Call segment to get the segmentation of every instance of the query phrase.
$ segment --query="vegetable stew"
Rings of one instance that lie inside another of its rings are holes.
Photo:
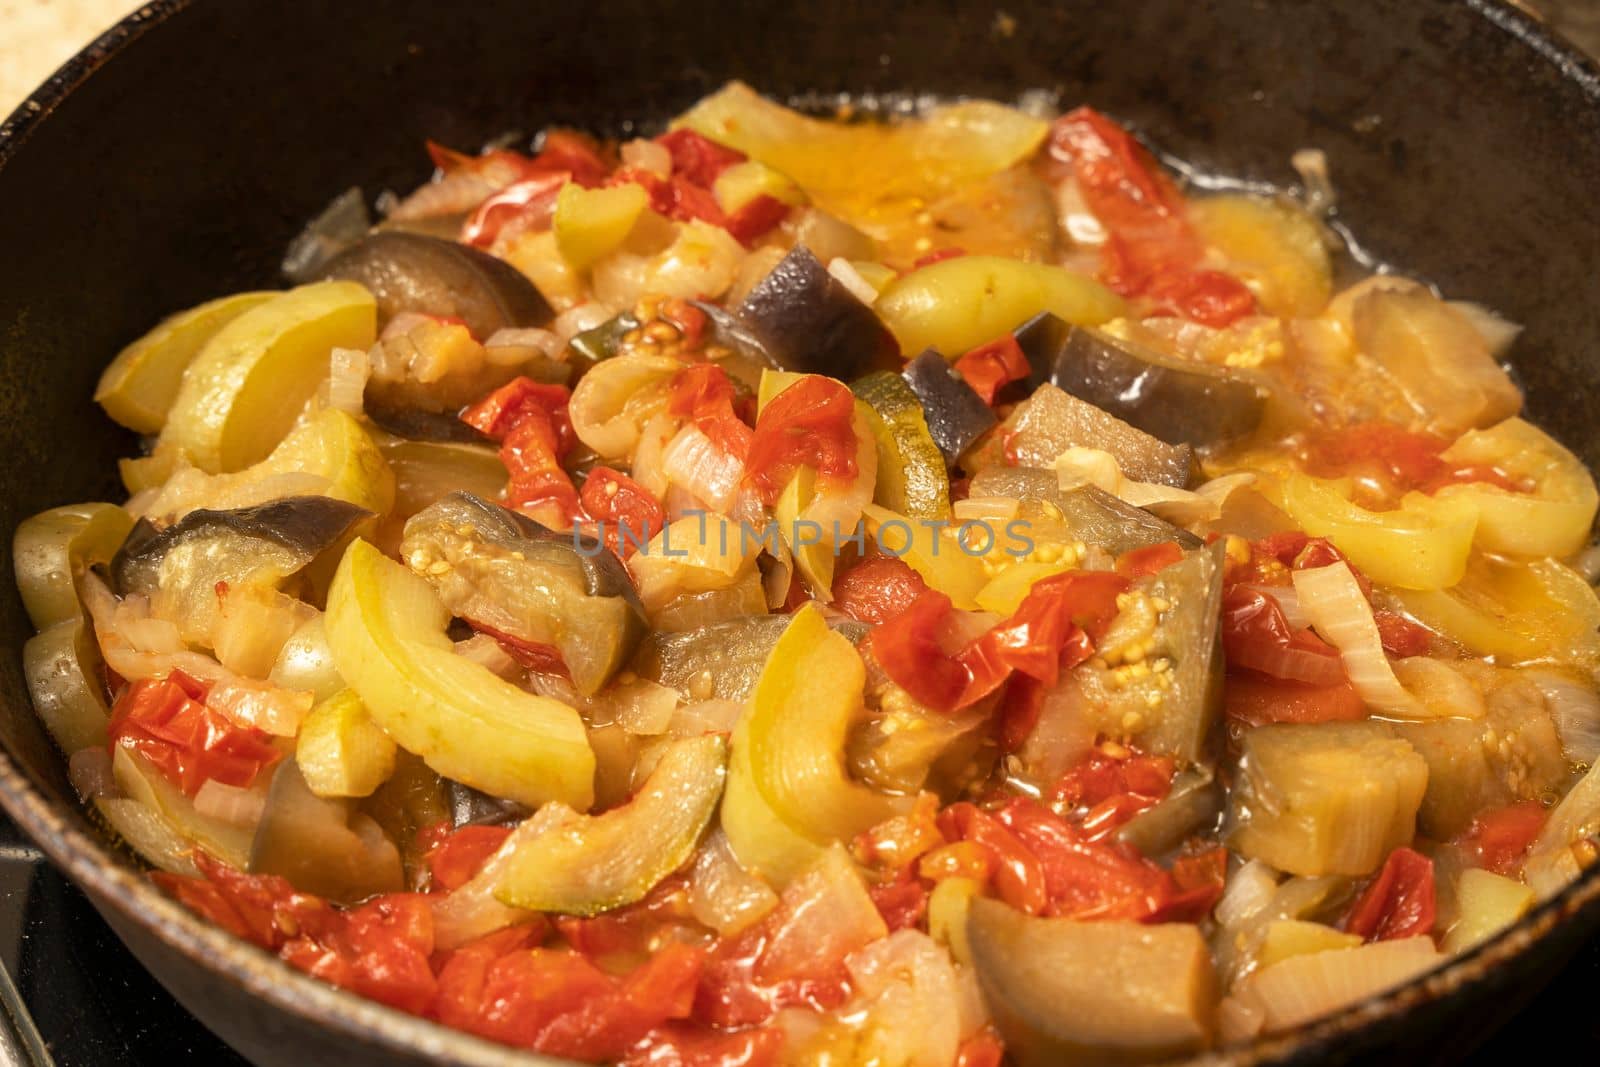
[[[1400,274],[1366,272],[1331,234],[1333,191],[1314,150],[1297,155],[1307,190],[1276,195],[1186,189],[1124,126],[1085,106],[1058,115],[969,100],[894,119],[803,115],[733,83],[688,109],[660,136],[614,143],[564,128],[476,154],[429,143],[435,177],[370,220],[360,198],[342,197],[290,249],[287,291],[235,293],[169,317],[113,359],[95,398],[147,446],[121,465],[127,500],[56,508],[23,522],[14,549],[19,590],[38,632],[23,652],[30,692],[84,799],[184,905],[305,972],[401,1010],[503,1043],[591,1063],[731,1067],[837,1063],[986,1067],[1160,1060],[1293,1027],[1405,982],[1505,930],[1600,856],[1600,613],[1595,480],[1570,451],[1520,416],[1521,394],[1498,362],[1516,327]]]

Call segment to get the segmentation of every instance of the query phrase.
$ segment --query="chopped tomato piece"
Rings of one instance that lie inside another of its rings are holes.
[[[917,927],[924,921],[927,911],[930,892],[911,866],[904,867],[894,880],[869,887],[869,895],[890,931]]]
[[[658,310],[661,317],[676,327],[681,334],[683,350],[690,352],[697,351],[702,347],[709,323],[709,318],[705,311],[686,300],[674,297],[662,301]]]
[[[861,832],[852,843],[852,850],[858,860],[865,866],[898,874],[909,867],[926,852],[944,845],[944,838],[937,824],[939,803],[937,795],[929,792],[918,793],[910,812],[893,816]]]
[[[463,224],[460,241],[481,248],[491,247],[507,225],[515,220],[520,228],[546,230],[549,226],[560,190],[573,178],[566,170],[544,174],[512,184],[484,199]]]
[[[1221,271],[1205,270],[1174,274],[1151,283],[1146,295],[1157,302],[1156,313],[1169,312],[1213,328],[1223,328],[1240,318],[1256,311],[1255,295],[1238,279]]]
[[[565,455],[575,440],[567,410],[570,392],[565,386],[535,382],[527,377],[518,377],[492,392],[462,413],[461,420],[495,441],[503,441],[510,432],[523,422],[542,418],[549,421],[553,436],[552,446],[558,456]]]
[[[1044,914],[1051,901],[1051,888],[1040,857],[1006,824],[968,802],[958,802],[945,809],[939,816],[939,824],[949,842],[964,840],[982,847],[990,856],[994,888],[1006,903],[1029,915]]]
[[[835,607],[858,621],[875,625],[884,623],[905,611],[927,588],[923,578],[903,560],[892,556],[872,555],[863,558],[837,575],[832,590]]]
[[[722,367],[709,363],[699,363],[687,367],[674,376],[669,386],[668,409],[670,414],[691,419],[699,430],[726,454],[744,461],[751,449],[753,430],[737,415],[736,406],[738,396],[732,381]]]
[[[1376,475],[1397,495],[1414,490],[1430,494],[1447,485],[1475,482],[1487,483],[1512,492],[1527,491],[1530,486],[1496,467],[1483,465],[1452,466],[1441,454],[1450,446],[1446,438],[1384,422],[1368,421],[1321,435],[1307,444],[1304,457],[1308,472],[1325,477]]]
[[[611,168],[601,154],[597,142],[590,136],[579,131],[555,128],[544,131],[540,153],[532,160],[533,166],[550,171],[566,171],[572,175],[572,180],[587,188],[599,187]]]
[[[711,951],[695,997],[694,1019],[725,1029],[763,1024],[785,1007],[807,1007],[824,1012],[842,1004],[849,998],[850,982],[842,957],[826,954],[811,958],[802,972],[776,974],[766,959],[767,948],[783,935],[784,926],[795,919],[781,907],[736,937],[720,941]]]
[[[710,190],[676,174],[667,180],[643,168],[626,167],[618,170],[607,181],[607,185],[636,184],[644,188],[650,198],[649,207],[659,214],[683,222],[699,220],[718,226],[725,226],[726,218]]]
[[[790,211],[790,205],[774,197],[763,194],[752,199],[726,218],[723,226],[734,238],[749,247],[760,237],[771,231],[786,219]]]
[[[933,590],[925,591],[899,616],[878,627],[866,639],[873,654],[888,675],[915,698],[930,707],[947,711],[969,706],[997,690],[1015,671],[1049,685],[1056,681],[1060,673],[1092,656],[1094,640],[1117,613],[1116,597],[1129,587],[1126,578],[1105,572],[1070,572],[1037,581],[1014,614],[951,656],[938,643],[939,626],[952,609],[948,597]]]
[[[665,524],[665,512],[661,505],[651,493],[629,477],[608,467],[601,466],[591,469],[580,494],[580,501],[584,514],[599,525],[604,543],[621,558],[626,558],[661,531]]]
[[[1469,827],[1454,840],[1480,866],[1500,875],[1513,875],[1521,866],[1527,852],[1547,821],[1549,813],[1538,801],[1526,801],[1480,813]]]
[[[849,389],[842,383],[820,375],[807,375],[775,396],[760,413],[748,452],[747,477],[769,505],[775,502],[790,479],[801,466],[811,466],[819,477],[841,482],[855,478],[857,442],[854,427],[855,401]]]
[[[1140,856],[1133,847],[1114,840],[1088,841],[1062,817],[1035,801],[1021,796],[1008,800],[995,815],[1037,858],[1046,880],[1048,903],[1045,914],[1082,919],[1125,919],[1149,921],[1156,917],[1178,892],[1172,875]]]
[[[1224,701],[1227,716],[1252,726],[1273,723],[1311,723],[1361,720],[1366,717],[1365,703],[1347,679],[1330,686],[1313,686],[1283,681],[1249,671],[1230,671],[1225,678]]]
[[[1159,803],[1170,791],[1175,765],[1170,757],[1144,755],[1127,749],[1114,757],[1103,748],[1096,750],[1065,774],[1051,790],[1050,799],[1059,810],[1085,809],[1077,824],[1085,838],[1092,841],[1109,837],[1135,816]]]
[[[1226,877],[1228,853],[1225,847],[1217,847],[1198,854],[1179,857],[1172,865],[1171,874],[1177,892],[1153,915],[1153,921],[1201,922],[1210,913],[1222,896]]]
[[[994,735],[1002,751],[1010,753],[1020,750],[1036,727],[1043,712],[1043,703],[1051,687],[1025,675],[1013,675],[1006,685],[996,717]]]
[[[888,676],[920,702],[941,710],[956,710],[972,681],[970,673],[964,664],[945,652],[937,640],[941,625],[952,609],[949,597],[935,590],[925,588],[905,609],[873,630],[863,642]]]
[[[705,962],[705,950],[687,944],[671,942],[657,950],[645,963],[631,972],[604,995],[589,998],[576,1009],[556,1016],[539,1034],[531,1046],[547,1054],[594,1062],[619,1060],[651,1031],[671,1020],[687,1019],[692,1012],[695,994]]]
[[[473,629],[494,639],[506,654],[525,669],[539,673],[571,677],[559,648],[551,644],[533,641],[501,631],[477,620],[466,620]]]
[[[569,525],[580,506],[577,491],[560,462],[575,441],[567,408],[571,393],[563,386],[536,383],[520,376],[469,408],[460,416],[464,422],[500,443],[499,457],[510,475],[506,495],[506,506],[527,511],[537,511],[561,528]]]
[[[955,1067],[1000,1067],[1005,1053],[1004,1044],[992,1028],[985,1026],[982,1030],[962,1042],[958,1049]]]
[[[460,888],[473,878],[494,853],[498,851],[510,835],[512,828],[503,826],[469,825],[452,830],[445,823],[430,832],[425,854],[434,888],[447,892]]]
[[[151,879],[187,907],[310,974],[397,1008],[420,1013],[434,1000],[436,984],[429,962],[433,947],[432,911],[426,899],[416,894],[389,894],[347,911],[339,911],[320,898],[299,892],[281,876],[244,874],[197,850],[193,855],[201,875],[190,877],[158,872]]]
[[[1146,150],[1120,125],[1090,108],[1080,107],[1057,120],[1051,132],[1051,156],[1069,167],[1088,207],[1109,232],[1102,250],[1101,280],[1124,297],[1147,297],[1155,313],[1175,313],[1218,329],[1255,310],[1255,298],[1239,280],[1217,271],[1198,269],[1204,249],[1188,222],[1185,199]]]
[[[1280,680],[1321,687],[1338,685],[1346,680],[1346,673],[1338,650],[1305,628],[1293,629],[1277,600],[1262,591],[1235,584],[1224,595],[1221,625],[1224,650],[1229,667],[1252,670]]]
[[[1116,558],[1115,567],[1117,573],[1131,580],[1152,575],[1184,559],[1184,549],[1175,541],[1167,541],[1129,550]]]
[[[745,161],[748,157],[743,152],[716,142],[691,129],[679,128],[657,137],[655,142],[667,148],[672,159],[673,175],[681,175],[696,184],[708,189],[720,174],[729,167]]]
[[[785,1040],[783,1031],[775,1027],[758,1027],[729,1032],[674,1021],[652,1031],[622,1060],[622,1067],[778,1067]]]
[[[262,770],[278,761],[282,754],[266,733],[255,728],[238,726],[203,703],[204,689],[179,671],[164,679],[144,679],[131,684],[116,701],[108,727],[110,746],[121,746],[139,754],[164,777],[179,787],[188,796],[193,797],[207,780],[243,788],[251,787]]]
[[[1388,655],[1400,658],[1422,655],[1428,652],[1432,643],[1432,632],[1402,615],[1388,610],[1380,609],[1374,611],[1374,620],[1378,630],[1383,648]]]
[[[403,1011],[421,1014],[434,1000],[438,986],[429,962],[434,945],[432,911],[425,898],[415,894],[390,894],[375,899],[352,910],[337,913],[338,921],[322,932],[307,930],[285,944],[278,953],[286,962],[315,977]]]
[[[1391,851],[1382,868],[1354,905],[1344,921],[1344,928],[1370,942],[1429,934],[1434,923],[1436,907],[1433,861],[1409,848],[1402,847]]]
[[[1031,367],[1014,335],[1009,333],[996,340],[972,349],[955,362],[954,369],[986,403],[992,405],[999,390],[1010,383],[1026,379],[1031,372]]]

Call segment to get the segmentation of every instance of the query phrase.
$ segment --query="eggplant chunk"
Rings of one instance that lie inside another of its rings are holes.
[[[1139,581],[1129,592],[1118,617],[1102,637],[1096,656],[1060,681],[1069,709],[1096,733],[1123,741],[1153,754],[1174,756],[1180,763],[1210,763],[1210,736],[1220,710],[1222,667],[1219,633],[1224,557],[1221,543],[1190,552],[1185,559]]]
[[[1197,927],[1186,923],[1141,924],[1127,921],[1086,921],[1030,917],[997,900],[978,898],[970,903],[965,930],[978,980],[1010,1056],[1022,1067],[1145,1062],[1196,1051],[1209,1044],[1216,999],[1216,982],[1209,950]]]
[[[1393,848],[1411,842],[1416,833],[1416,818],[1429,778],[1429,763],[1386,723],[1371,721],[1269,725],[1246,732],[1230,802],[1228,845],[1242,856],[1294,874],[1313,877],[1331,874],[1361,876],[1374,872]]]
[[[1097,330],[1083,327],[1047,326],[1034,319],[1022,329],[1030,336],[1023,347],[1036,374],[1042,370],[1049,383],[1119,418],[1134,427],[1174,445],[1210,446],[1223,444],[1254,432],[1262,417],[1267,395],[1253,383],[1218,367],[1176,360]]]
[[[946,358],[935,350],[929,349],[911,361],[901,373],[921,404],[929,432],[942,453],[947,465],[954,466],[961,456],[985,433],[998,423],[993,411],[953,369]]]
[[[1465,830],[1479,812],[1559,793],[1571,771],[1562,751],[1559,734],[1544,697],[1533,680],[1517,678],[1496,687],[1487,697],[1485,715],[1480,719],[1444,718],[1394,724],[1395,732],[1415,749],[1428,764],[1427,786],[1418,815],[1419,830],[1438,839],[1448,839]]]
[[[632,667],[642,677],[679,690],[686,700],[721,699],[739,701],[748,700],[770,653],[791,620],[782,614],[746,617],[677,633],[653,632],[643,641]],[[865,635],[866,626],[846,619],[831,625],[855,644]]]
[[[186,640],[205,640],[218,618],[217,583],[225,583],[231,591],[251,586],[275,587],[345,540],[371,512],[347,502],[324,496],[301,496],[233,510],[196,509],[178,522],[159,531],[145,519],[137,522],[111,563],[112,582],[119,595],[142,594],[150,597],[156,615],[177,622]]]
[[[738,318],[785,370],[819,374],[849,380],[890,364],[898,353],[895,339],[876,314],[833,277],[810,250],[797,246],[751,291],[735,312]]]
[[[405,888],[399,851],[372,818],[354,811],[349,799],[318,797],[311,791],[294,759],[285,759],[275,773],[251,848],[250,869],[253,873],[276,874],[289,880],[296,888],[341,903],[354,903],[378,894]]]
[[[383,323],[402,310],[462,321],[477,339],[487,338],[502,328],[544,327],[555,314],[536,288],[515,268],[493,256],[458,242],[404,232],[386,231],[373,234],[330,260],[321,273],[322,278],[356,281],[374,294]]]
[[[1013,410],[997,434],[992,435],[968,465],[975,469],[1008,462],[1034,466],[1048,466],[1070,447],[1101,449],[1113,455],[1124,475],[1134,480],[1183,488],[1188,484],[1193,466],[1193,449],[1187,444],[1172,444],[1133,426],[1105,410],[1046,383]]]
[[[631,582],[617,558],[592,540],[550,530],[522,515],[463,492],[454,493],[413,516],[407,523],[400,553],[412,570],[432,583],[451,613],[517,641],[555,647],[580,693],[595,694],[632,655],[646,629],[645,616]]]
[[[1104,549],[1112,555],[1173,540],[1186,549],[1198,549],[1203,543],[1198,537],[1093,485],[1081,485],[1062,491],[1055,471],[1029,467],[989,467],[975,475],[970,486],[970,497],[1008,497],[1024,502],[1019,517],[1031,523],[1030,536],[1039,541],[1075,540]]]

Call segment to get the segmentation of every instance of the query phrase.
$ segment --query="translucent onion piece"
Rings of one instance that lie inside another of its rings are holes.
[[[218,711],[238,725],[251,726],[275,736],[293,737],[315,700],[310,692],[283,689],[269,684],[241,677],[232,677],[218,681],[211,690],[206,701],[208,706]]]
[[[878,291],[871,286],[849,260],[842,257],[836,257],[827,264],[827,271],[854,296],[864,304],[870,307],[877,299]]]
[[[616,315],[616,309],[600,301],[588,301],[564,311],[555,318],[551,324],[551,330],[564,344],[570,341],[572,337],[602,324]]]
[[[1249,991],[1262,1008],[1265,1030],[1274,1031],[1291,1028],[1324,1016],[1409,981],[1434,968],[1445,959],[1427,936],[1383,941],[1346,949],[1337,949],[1291,957],[1261,971],[1250,980]]]
[[[713,514],[686,517],[673,522],[646,546],[631,557],[627,565],[647,612],[655,611],[680,594],[728,588],[737,582],[748,566],[752,566],[761,544],[754,538],[741,536],[741,529],[721,515]]]
[[[266,795],[263,790],[238,788],[213,780],[206,780],[194,797],[195,810],[204,816],[239,826],[253,826],[258,823],[265,807]]]
[[[848,1016],[864,1010],[855,1054],[861,1063],[890,1063],[913,1067],[945,1067],[955,1061],[966,1013],[961,980],[947,952],[922,931],[904,928],[857,951],[845,961],[857,993],[853,1001],[842,1010]]]
[[[1540,834],[1531,847],[1524,868],[1525,876],[1543,899],[1555,894],[1580,873],[1584,865],[1578,861],[1575,846],[1600,833],[1600,764],[1595,764],[1554,809]]]
[[[686,489],[710,510],[725,513],[729,510],[739,489],[744,473],[744,463],[736,456],[725,452],[695,426],[684,426],[667,445],[661,457],[661,468],[670,483]]]
[[[1269,597],[1276,601],[1291,626],[1297,629],[1310,626],[1310,620],[1301,607],[1299,598],[1293,586],[1277,586],[1246,584],[1241,587]]]
[[[1319,635],[1339,649],[1351,682],[1366,703],[1389,714],[1408,719],[1429,717],[1429,712],[1399,681],[1387,659],[1370,605],[1347,564],[1340,562],[1325,567],[1293,571],[1292,578],[1302,608]]]
[[[663,145],[651,139],[638,138],[625,143],[619,148],[623,166],[643,169],[664,179],[670,177],[672,166],[671,152]]]
[[[778,896],[766,882],[741,866],[719,828],[709,834],[699,850],[690,869],[688,889],[689,906],[695,918],[724,936],[736,935],[769,913],[778,903]]]
[[[1413,694],[1427,717],[1483,718],[1485,711],[1483,696],[1475,685],[1459,671],[1445,662],[1425,656],[1396,659],[1392,664],[1393,673],[1406,690]]]
[[[330,376],[327,386],[327,405],[359,417],[364,411],[364,394],[372,366],[366,350],[334,347],[330,359]]]
[[[516,839],[508,839],[507,843],[487,862],[469,882],[444,896],[428,897],[433,912],[435,947],[440,950],[449,950],[503,928],[530,921],[535,913],[502,904],[493,894],[515,850]],[[520,828],[528,835],[546,832],[580,819],[579,814],[557,800],[540,807]]]
[[[1527,671],[1525,676],[1540,690],[1561,737],[1564,754],[1569,761],[1582,765],[1591,766],[1600,761],[1600,697],[1591,686],[1559,672],[1542,670]]]
[[[584,375],[574,391],[568,408],[575,436],[605,460],[630,458],[639,441],[644,424],[666,406],[666,384],[684,365],[672,357],[649,355],[622,355],[599,363]]]
[[[653,736],[667,733],[679,703],[679,696],[676,690],[647,679],[640,678],[614,686],[610,694],[617,722],[623,729],[632,734]]]
[[[1225,927],[1236,927],[1264,911],[1271,902],[1277,887],[1278,874],[1270,866],[1258,860],[1250,860],[1244,864],[1227,880],[1224,891],[1215,908],[1215,917]]]
[[[886,935],[887,929],[851,859],[841,845],[835,844],[786,888],[780,899],[783,919],[760,962],[760,978],[777,981],[791,974],[816,973],[819,961],[841,959]]]

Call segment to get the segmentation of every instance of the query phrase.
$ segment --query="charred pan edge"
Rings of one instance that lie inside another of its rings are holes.
[[[468,1067],[513,1067],[571,1062],[500,1046],[388,1008],[320,982],[197,917],[156,889],[137,867],[93,830],[81,810],[65,811],[51,802],[7,752],[0,751],[0,805],[77,884],[89,891],[99,905],[115,908],[120,920],[156,938],[196,966],[226,976],[250,994],[291,1013],[315,1019],[334,1033]],[[1391,1026],[1403,1027],[1406,1013],[1447,997],[1466,985],[1495,979],[1497,969],[1530,951],[1580,914],[1600,909],[1600,866],[1496,938],[1418,980],[1321,1021],[1245,1045],[1229,1046],[1183,1062],[1197,1064],[1259,1065],[1358,1056],[1362,1041]],[[193,0],[155,0],[116,24],[55,72],[0,125],[0,169],[25,144],[33,127],[103,64],[153,28],[192,5]],[[1535,19],[1497,0],[1467,0],[1466,7],[1535,55],[1600,109],[1600,66],[1559,39]]]
[[[133,12],[107,30],[67,61],[0,123],[0,166],[4,166],[9,159],[27,140],[32,127],[51,112],[70,93],[105,62],[147,31],[190,5],[194,0],[156,0]]]

